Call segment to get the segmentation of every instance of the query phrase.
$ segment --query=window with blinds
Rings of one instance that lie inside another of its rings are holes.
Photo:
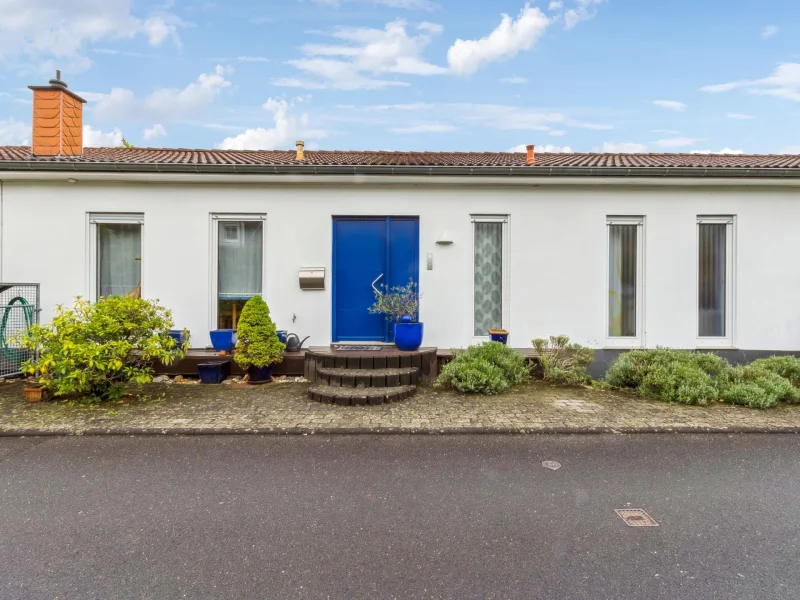
[[[727,345],[731,344],[732,311],[733,217],[698,217],[698,338],[716,345]]]

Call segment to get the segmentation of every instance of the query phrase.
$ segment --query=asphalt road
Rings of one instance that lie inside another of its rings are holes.
[[[354,598],[641,599],[800,599],[800,437],[777,435],[484,436],[218,437],[0,439],[0,599]],[[614,512],[614,508],[645,508],[661,527],[629,529]],[[556,472],[541,467],[545,459],[563,464]]]

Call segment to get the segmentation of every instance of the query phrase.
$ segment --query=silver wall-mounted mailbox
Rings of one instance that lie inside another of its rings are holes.
[[[325,267],[305,267],[299,269],[299,284],[301,290],[325,290]]]

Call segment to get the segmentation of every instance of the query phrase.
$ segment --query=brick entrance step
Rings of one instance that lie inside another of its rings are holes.
[[[421,348],[415,352],[401,352],[391,345],[379,350],[358,351],[354,350],[335,350],[329,347],[312,347],[305,354],[305,377],[315,385],[308,392],[311,398],[318,401],[347,405],[379,404],[407,399],[414,394],[419,383],[431,381],[436,375],[436,348]]]

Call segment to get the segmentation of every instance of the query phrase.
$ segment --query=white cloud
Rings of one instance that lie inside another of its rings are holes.
[[[282,78],[275,81],[276,85],[314,89],[332,88],[348,90],[365,89],[380,89],[393,86],[408,86],[406,82],[379,77],[388,74],[426,76],[446,73],[446,69],[426,62],[422,57],[423,50],[431,42],[432,36],[442,31],[441,26],[426,22],[419,25],[415,34],[408,35],[406,22],[399,19],[386,24],[385,29],[339,27],[329,35],[345,43],[327,44],[305,44],[301,49],[307,58],[289,60],[289,64],[302,72],[303,76]]]
[[[187,25],[178,16],[163,9],[152,13],[145,18],[133,14],[131,0],[26,0],[0,0],[0,58],[9,58],[21,54],[38,59],[44,56],[50,56],[60,59],[60,64],[67,63],[70,67],[87,68],[92,64],[82,53],[85,46],[103,40],[123,39],[144,36],[151,45],[160,45],[169,37],[179,44],[178,29]]]
[[[520,76],[514,75],[515,76],[500,79],[501,82],[512,84],[524,84],[528,83],[528,79]]]
[[[701,90],[708,93],[722,93],[738,89],[746,89],[750,94],[765,95],[789,99],[800,102],[800,63],[784,63],[779,65],[771,75],[762,79],[750,80],[742,80],[720,84],[711,85],[702,87]]]
[[[476,126],[499,130],[539,131],[549,133],[554,131],[559,132],[572,128],[601,131],[614,129],[612,125],[585,121],[561,112],[549,111],[521,106],[515,106],[496,104],[445,103],[411,103],[407,104],[355,106],[347,107],[360,113],[370,112],[397,113],[391,116],[397,120],[405,118],[410,113],[423,113],[430,121],[454,123],[464,129]],[[397,123],[398,128],[405,125]]]
[[[766,39],[771,37],[777,34],[779,30],[778,26],[774,25],[768,25],[763,27],[761,31],[761,37]]]
[[[664,100],[654,100],[653,104],[662,108],[682,112],[686,110],[687,105],[683,103],[678,101]]]
[[[561,146],[544,144],[546,145],[535,145],[535,153],[573,153],[572,147],[566,146]],[[527,144],[521,144],[508,150],[508,152],[515,153],[527,153]]]
[[[647,146],[639,143],[625,142],[620,143],[612,142],[604,142],[602,148],[602,152],[607,153],[620,153],[624,154],[639,153],[643,153],[647,152]]]
[[[549,2],[548,10],[553,11],[558,11],[562,9],[563,7],[563,0],[551,0],[550,4]]]
[[[321,130],[314,130],[309,128],[309,115],[305,113],[299,115],[295,114],[296,107],[311,98],[307,96],[290,100],[269,98],[262,107],[269,113],[273,121],[273,128],[255,128],[249,129],[234,137],[225,138],[217,147],[223,149],[248,150],[269,150],[290,147],[297,139],[312,140],[326,137],[326,132]],[[306,144],[308,149],[312,144]]]
[[[372,0],[371,4],[382,6],[412,10],[425,10],[430,11],[439,7],[439,5],[431,0]],[[322,5],[337,7],[343,2],[348,0],[311,0],[316,3]]]
[[[197,80],[182,89],[159,89],[144,98],[137,98],[131,90],[114,87],[109,94],[83,93],[84,98],[96,104],[89,106],[94,118],[100,120],[116,120],[123,119],[132,120],[161,121],[190,116],[200,112],[212,103],[221,91],[232,84],[225,77],[231,70],[218,65],[213,73],[204,73],[198,76]]]
[[[269,60],[268,58],[260,56],[239,56],[235,59],[240,62],[268,62]]]
[[[740,149],[733,149],[726,147],[721,150],[716,152],[708,150],[694,150],[689,153],[692,154],[703,154],[707,155],[711,154],[720,155],[739,155],[744,154],[744,151]]]
[[[726,114],[727,118],[731,119],[740,120],[752,120],[756,118],[756,117],[750,115],[739,113],[730,113],[730,112]]]
[[[115,127],[112,132],[104,132],[89,125],[83,126],[83,143],[84,147],[119,147],[122,143],[123,135],[120,129]]]
[[[485,65],[495,61],[510,58],[522,51],[531,49],[544,33],[551,21],[539,8],[532,8],[527,2],[515,21],[508,14],[502,14],[500,24],[487,36],[478,40],[467,40],[457,39],[448,52],[448,61],[451,71],[459,75],[470,75]]]
[[[576,8],[568,9],[564,15],[565,25],[565,29],[569,30],[576,26],[579,22],[592,19],[597,13],[595,6],[604,2],[606,0],[577,0]]]
[[[440,123],[421,123],[405,127],[391,128],[389,131],[393,133],[403,134],[426,133],[446,133],[456,131],[458,128],[452,125]]]
[[[164,126],[160,124],[155,124],[150,128],[148,128],[143,131],[143,135],[145,140],[150,140],[166,136],[167,132]]]
[[[30,137],[32,130],[30,125],[21,122],[14,119],[0,120],[0,145],[21,145],[25,146],[30,144]]]
[[[653,143],[656,145],[665,148],[676,148],[690,146],[705,140],[701,138],[679,137],[674,138],[670,138],[658,140]]]

